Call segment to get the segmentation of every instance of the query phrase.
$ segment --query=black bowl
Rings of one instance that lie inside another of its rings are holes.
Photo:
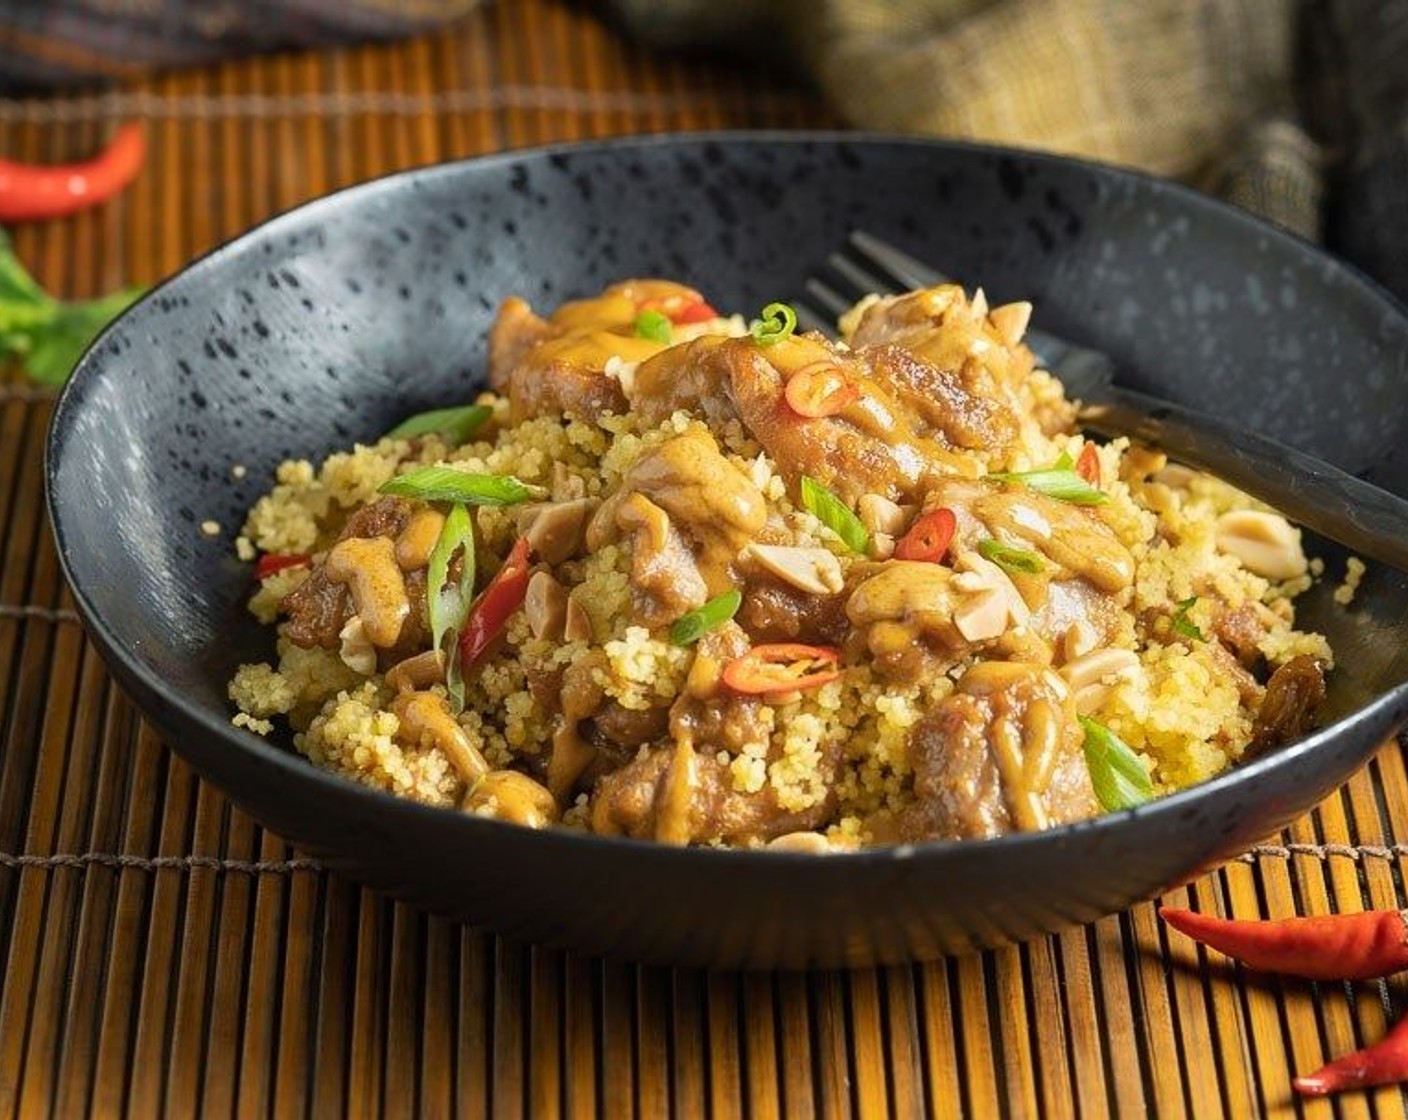
[[[1404,719],[1408,701],[1408,580],[1372,565],[1351,611],[1332,604],[1329,578],[1304,599],[1303,622],[1329,635],[1341,657],[1330,686],[1331,725],[1296,746],[1178,795],[1085,824],[987,842],[933,843],[831,857],[689,849],[518,828],[397,800],[319,771],[289,749],[232,728],[224,685],[238,663],[268,657],[271,637],[244,611],[251,571],[233,557],[230,537],[282,458],[319,456],[381,432],[410,411],[465,399],[483,370],[485,331],[498,300],[513,292],[547,305],[629,275],[665,274],[699,286],[721,307],[748,309],[787,295],[856,226],[887,238],[1003,300],[1031,297],[1039,325],[1112,352],[1130,383],[1217,412],[1407,492],[1408,318],[1378,289],[1330,257],[1239,212],[1167,183],[1075,161],[961,145],[878,138],[786,134],[643,139],[510,154],[397,175],[298,208],[199,261],[130,310],[86,355],[59,403],[50,435],[47,491],[61,559],[93,638],[116,676],[175,750],[256,819],[336,869],[415,904],[535,940],[642,959],[723,966],[855,965],[923,958],[1026,937],[1112,912],[1187,879],[1283,826],[1348,777]],[[1343,553],[1311,541],[1337,573]],[[207,518],[225,527],[218,540],[201,533]]]

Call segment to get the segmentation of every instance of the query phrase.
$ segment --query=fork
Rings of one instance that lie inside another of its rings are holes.
[[[1408,501],[1308,454],[1264,436],[1242,430],[1214,416],[1114,384],[1115,366],[1110,356],[1033,328],[1025,338],[1041,365],[1060,377],[1069,396],[1081,402],[1078,418],[1083,427],[1107,436],[1128,436],[1159,447],[1173,458],[1221,477],[1300,524],[1363,555],[1408,572]],[[851,233],[843,249],[829,256],[825,273],[806,279],[804,296],[793,302],[800,326],[834,336],[834,320],[868,293],[889,294],[953,282],[941,273],[873,235],[858,230]]]

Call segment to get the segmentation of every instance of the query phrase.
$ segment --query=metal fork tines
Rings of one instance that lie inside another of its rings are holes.
[[[868,294],[891,295],[919,288],[926,288],[957,281],[864,230],[852,231],[843,247],[829,256],[823,269],[805,281],[805,296],[795,305],[801,326],[834,336],[836,319]],[[1113,378],[1113,361],[1103,353],[1076,345],[1035,328],[1027,333],[1026,340],[1041,364],[1061,376],[1071,394],[1078,396]]]

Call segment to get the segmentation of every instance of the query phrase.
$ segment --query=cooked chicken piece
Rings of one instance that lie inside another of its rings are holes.
[[[1041,666],[1009,662],[981,662],[960,679],[956,691],[910,731],[909,754],[915,775],[915,805],[896,816],[879,815],[872,824],[878,837],[902,840],[987,838],[1019,830],[1040,829],[1093,816],[1099,812],[1083,751],[1083,737],[1069,691],[1052,671]]]
[[[618,491],[600,507],[587,529],[587,548],[595,550],[625,534],[633,534],[632,581],[637,610],[648,625],[663,624],[733,586],[732,567],[740,551],[762,530],[766,520],[765,500],[750,479],[723,457],[712,437],[699,429],[691,429],[644,451],[626,474]]]
[[[1326,693],[1323,666],[1309,655],[1298,655],[1275,670],[1267,683],[1264,696],[1254,724],[1252,737],[1246,749],[1247,756],[1252,757],[1281,747],[1303,736],[1312,727],[1316,710],[1324,703]]]
[[[355,610],[353,600],[346,581],[330,579],[325,556],[312,570],[300,586],[283,599],[281,609],[290,616],[284,632],[294,644],[304,648],[338,649],[341,643],[340,633]],[[357,510],[348,520],[337,541],[386,539],[392,556],[395,543],[417,512],[415,504],[400,497],[384,497]],[[425,575],[423,569],[403,576],[404,595],[410,607],[409,612],[401,621],[393,649],[401,654],[388,664],[394,663],[418,651],[424,644],[428,626],[425,616]]]
[[[850,628],[846,613],[846,592],[819,595],[807,593],[764,573],[749,571],[743,600],[737,619],[757,642],[793,642],[834,646],[842,645]]]
[[[646,306],[668,306],[671,301],[699,301],[695,290],[663,280],[630,280],[607,288],[599,297],[562,304],[546,321],[534,314],[524,301],[513,297],[504,302],[489,337],[489,370],[491,386],[509,395],[513,423],[536,416],[568,412],[590,420],[607,412],[622,413],[627,407],[621,381],[607,370],[614,361],[637,363],[663,350],[664,343],[635,335],[636,318]]]
[[[861,633],[881,675],[904,681],[914,681],[955,661],[970,647],[954,616],[967,597],[954,583],[954,572],[946,566],[925,562],[896,560],[880,565],[852,591],[845,610],[850,623]]]

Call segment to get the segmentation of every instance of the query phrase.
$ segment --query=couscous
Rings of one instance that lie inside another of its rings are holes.
[[[661,280],[627,281],[540,318],[522,299],[506,300],[489,338],[491,388],[471,403],[413,417],[378,440],[314,463],[285,461],[234,545],[257,569],[251,611],[278,630],[275,662],[242,666],[230,684],[236,724],[261,735],[287,720],[295,746],[315,764],[400,796],[533,826],[563,826],[674,843],[832,850],[873,843],[990,836],[1079,820],[1196,782],[1299,735],[1312,717],[1332,654],[1321,635],[1296,630],[1293,600],[1314,578],[1292,525],[1225,484],[1170,462],[1156,448],[1084,440],[1060,385],[1022,344],[1030,305],[994,306],[951,285],[863,303],[840,322],[841,343],[798,332],[789,307],[771,304],[756,321],[717,314],[696,291]]]

